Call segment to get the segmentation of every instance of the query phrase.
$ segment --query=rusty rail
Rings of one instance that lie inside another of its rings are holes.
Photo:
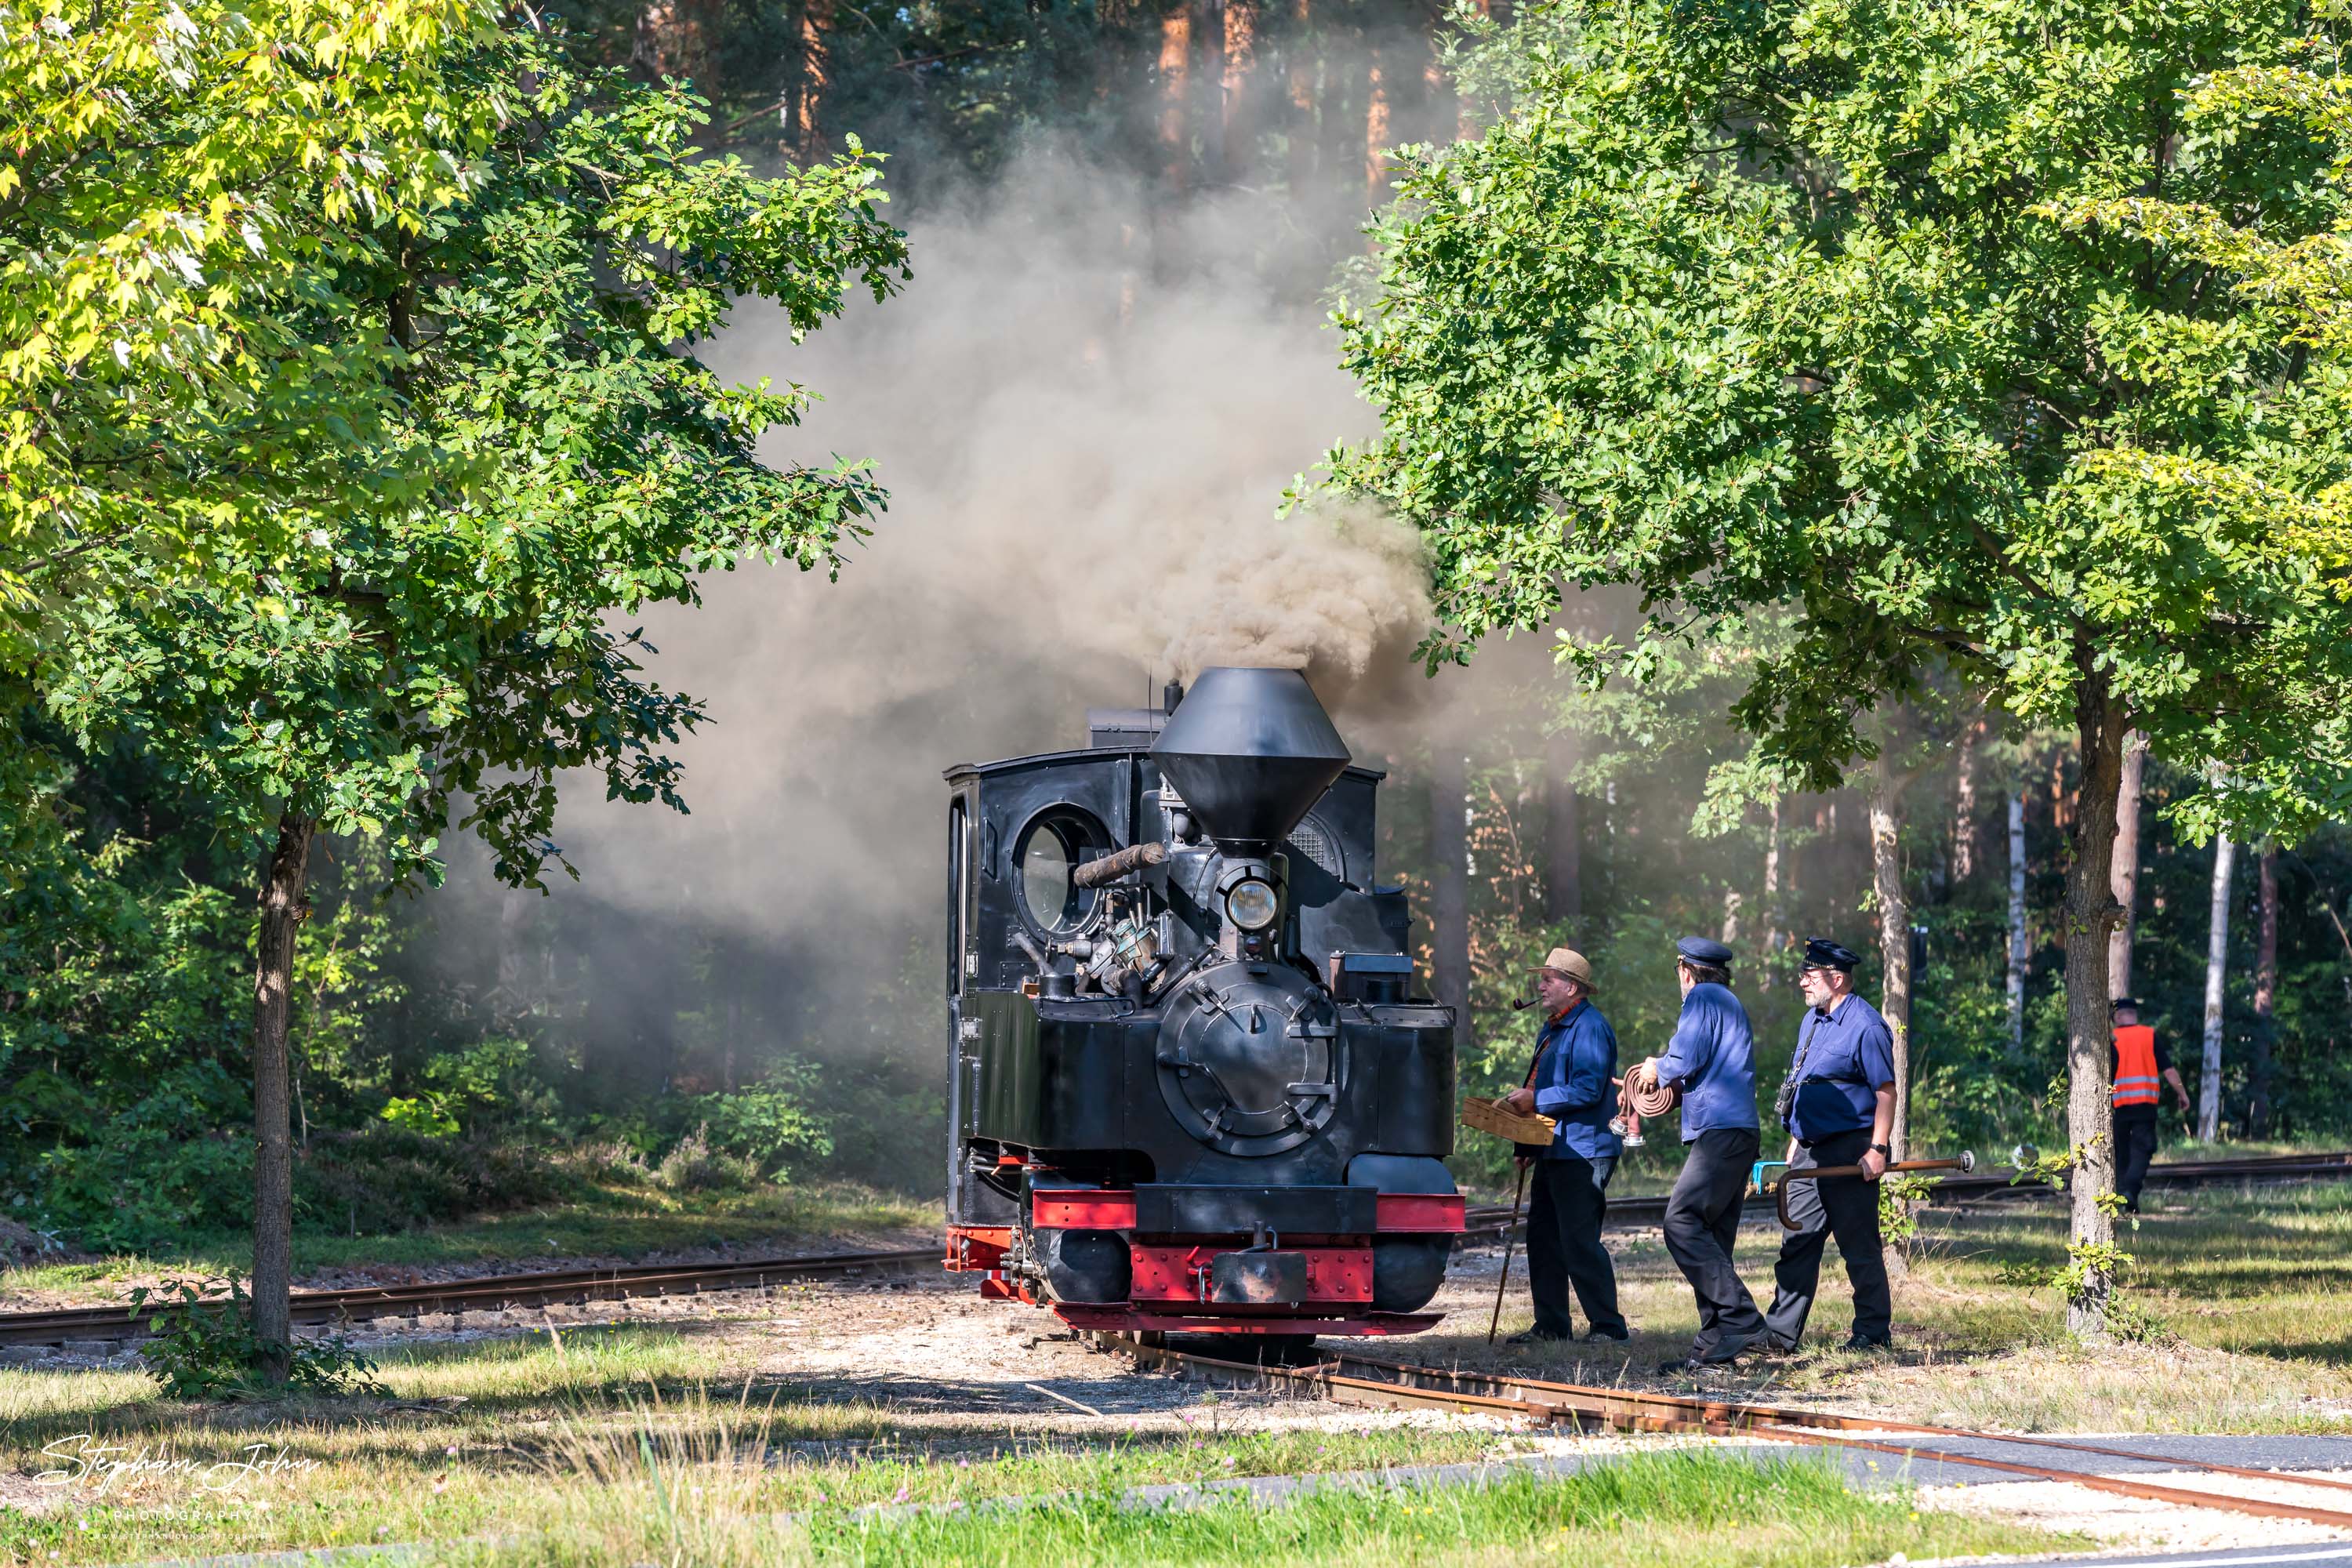
[[[1237,1363],[1105,1334],[1141,1363],[1285,1384],[1344,1403],[1405,1408],[1439,1408],[1581,1425],[1587,1421],[1622,1430],[1760,1436],[1825,1447],[1845,1447],[1986,1469],[2027,1479],[2059,1482],[2137,1499],[2352,1529],[2352,1511],[2184,1488],[1885,1440],[1904,1434],[2073,1453],[2328,1491],[2352,1491],[2352,1480],[2153,1456],[2101,1445],[1892,1421],[1747,1402],[1609,1388],[1416,1364],[1339,1349],[1315,1364],[1295,1367]]]

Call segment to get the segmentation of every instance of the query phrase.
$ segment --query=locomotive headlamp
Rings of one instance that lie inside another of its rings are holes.
[[[1275,889],[1269,882],[1253,876],[1236,882],[1225,894],[1224,905],[1227,917],[1242,931],[1254,932],[1263,931],[1274,923],[1279,914],[1279,903]]]

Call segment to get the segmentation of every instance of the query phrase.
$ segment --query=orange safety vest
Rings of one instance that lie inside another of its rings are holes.
[[[2158,1104],[2159,1082],[2156,1059],[2154,1029],[2148,1025],[2117,1026],[2112,1031],[2117,1059],[2112,1103],[2117,1107]]]

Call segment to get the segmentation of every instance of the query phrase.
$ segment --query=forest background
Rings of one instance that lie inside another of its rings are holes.
[[[299,1225],[363,1234],[551,1199],[600,1171],[716,1184],[844,1176],[928,1197],[943,1165],[937,769],[1073,742],[1087,702],[1136,701],[1192,644],[1125,605],[1192,577],[1202,603],[1230,592],[1237,563],[1278,568],[1255,647],[1316,668],[1361,761],[1387,768],[1379,877],[1412,891],[1430,984],[1467,1010],[1465,1089],[1517,1081],[1533,1041],[1517,997],[1532,958],[1562,941],[1589,953],[1628,1058],[1658,1049],[1674,1016],[1673,938],[1701,931],[1734,943],[1773,1080],[1795,1040],[1794,938],[1827,933],[1867,953],[1862,989],[1876,994],[1880,912],[1867,790],[1709,803],[1708,779],[1747,751],[1724,717],[1768,623],[1696,650],[1643,690],[1584,691],[1524,642],[1424,682],[1405,657],[1421,630],[1399,543],[1374,522],[1271,521],[1280,481],[1352,420],[1319,318],[1355,262],[1395,143],[1447,138],[1476,123],[1445,64],[1457,21],[1402,0],[1150,5],[663,4],[576,11],[580,47],[609,65],[689,80],[714,106],[706,142],[770,165],[810,163],[857,138],[886,153],[893,217],[914,236],[916,292],[812,342],[812,383],[844,386],[835,442],[877,441],[896,501],[841,586],[754,572],[654,633],[691,689],[713,692],[719,742],[685,754],[688,818],[584,803],[570,847],[590,874],[548,897],[498,888],[478,851],[452,845],[447,887],[398,894],[366,841],[330,842],[299,937],[293,1004]],[[44,788],[70,831],[15,852],[0,955],[0,1210],[36,1235],[125,1249],[242,1228],[250,1212],[254,844],[221,831],[132,741],[89,752],[29,705],[13,720],[58,770]],[[2063,1142],[2064,1013],[2056,917],[2076,784],[2069,745],[1968,713],[1895,716],[1904,785],[1890,847],[1916,943],[1910,1140],[1920,1150]],[[2231,1138],[2327,1139],[2352,1123],[2352,1073],[2337,1046],[2352,1012],[2351,847],[2337,829],[2242,855],[2222,889],[2221,1129]],[[2196,783],[2151,763],[2140,818],[2131,985],[2193,1085],[2204,1033],[2216,849],[2182,841],[2163,810]],[[1100,550],[1069,527],[1078,514],[1157,542],[1154,581],[1070,608]],[[1341,578],[1360,639],[1286,649],[1271,623]],[[893,529],[940,547],[966,591],[890,576]],[[845,623],[894,599],[957,613],[864,639]],[[771,369],[784,335],[755,324],[720,345],[747,372]],[[1589,632],[1633,626],[1637,605],[1593,594],[1563,612]],[[963,439],[893,459],[890,430],[951,426]],[[1505,1176],[1490,1146],[1461,1154],[1461,1173],[1489,1187]],[[1630,1163],[1635,1179],[1667,1168],[1664,1138]],[[829,662],[780,647],[795,637],[828,645]]]

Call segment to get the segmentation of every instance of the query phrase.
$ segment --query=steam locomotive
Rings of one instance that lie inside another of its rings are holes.
[[[1452,1151],[1453,1011],[1414,996],[1404,893],[1374,882],[1376,771],[1358,767],[1303,676],[1288,668],[1215,668],[1188,692],[1171,682],[1159,710],[1090,710],[1088,748],[948,769],[949,1268],[981,1273],[983,1296],[1043,1305],[1080,1329],[1281,1337],[1410,1332],[1426,1329],[1465,1205],[1441,1158]]]

